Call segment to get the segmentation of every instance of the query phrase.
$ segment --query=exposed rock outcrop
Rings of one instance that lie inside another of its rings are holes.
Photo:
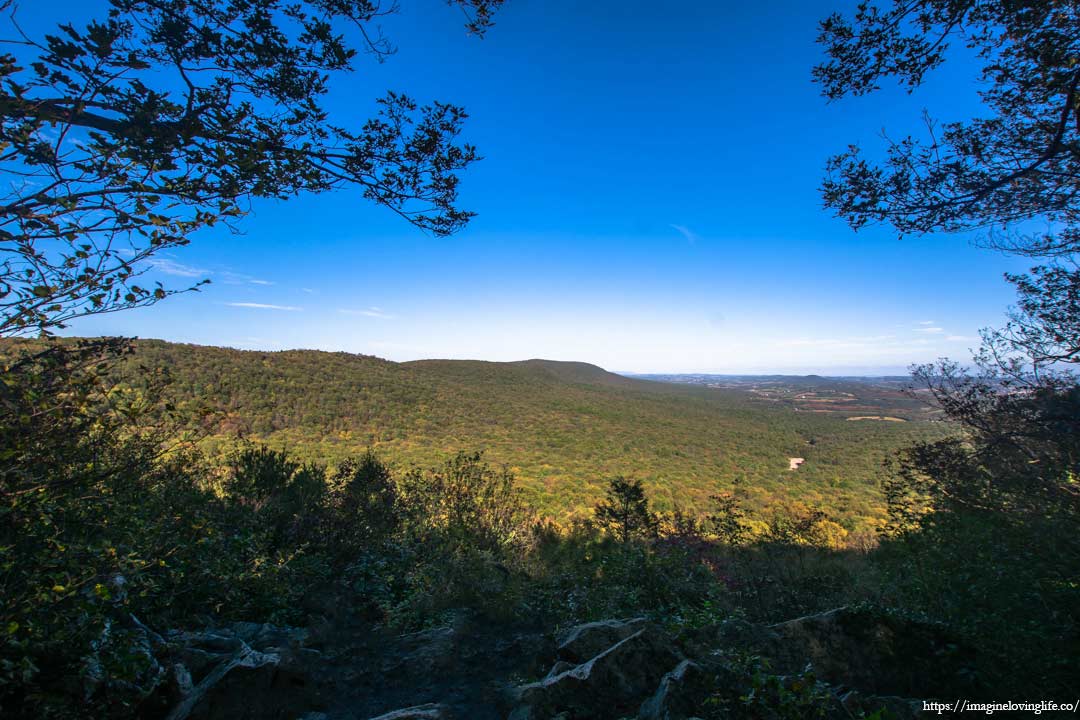
[[[703,713],[708,700],[738,718],[746,697],[753,689],[760,696],[771,688],[786,695],[786,703],[814,702],[825,718],[845,719],[884,708],[896,718],[914,718],[922,703],[909,698],[947,696],[969,686],[966,680],[973,662],[971,654],[938,626],[864,610],[843,608],[770,626],[732,620],[692,631],[677,640],[646,620],[590,622],[564,633],[558,652],[562,658],[542,680],[517,687],[512,720],[573,720],[632,717],[642,720],[687,720]],[[753,669],[745,663],[748,656],[759,658]],[[755,690],[754,683],[766,685]]]
[[[446,713],[446,707],[440,704],[428,703],[423,705],[406,708],[388,712],[370,720],[444,720],[448,717]]]
[[[316,687],[318,652],[303,645],[308,633],[301,629],[246,623],[237,623],[231,626],[206,632],[173,632],[168,634],[165,642],[172,656],[167,691],[174,703],[165,720],[216,720],[253,718],[294,718],[319,708]]]
[[[647,622],[645,618],[636,618],[627,620],[605,620],[583,624],[570,629],[559,637],[558,653],[562,660],[577,663],[587,661],[643,628]]]
[[[304,630],[240,623],[205,633],[174,632],[153,641],[162,691],[170,701],[168,720],[268,719],[345,720],[572,720],[631,718],[642,720],[688,720],[717,711],[734,718],[742,717],[750,694],[759,702],[771,692],[785,702],[811,702],[827,718],[846,719],[884,709],[899,719],[916,718],[922,698],[952,696],[966,687],[972,655],[937,626],[864,610],[843,608],[770,626],[731,620],[674,634],[643,618],[593,622],[573,627],[558,635],[515,631],[466,622],[404,635],[379,631],[336,637],[320,645]]]
[[[953,696],[973,691],[970,679],[974,663],[973,652],[954,639],[940,626],[865,610],[841,608],[773,625],[770,629],[776,636],[770,654],[787,669],[795,669],[810,663],[818,677],[828,682],[879,695],[902,695]]]
[[[700,665],[690,660],[683,660],[674,669],[663,676],[655,693],[641,705],[638,714],[639,720],[669,720],[680,717],[690,717],[700,710],[701,706],[715,687],[715,682],[708,672]]]
[[[681,656],[668,636],[652,626],[646,625],[583,663],[558,674],[519,688],[517,709],[512,717],[517,719],[551,717],[561,712],[570,712],[572,717],[603,717],[607,712],[613,717],[634,713],[642,701],[653,693],[664,674],[679,663]],[[605,635],[611,628],[584,629],[578,636],[582,643],[591,647],[586,638],[594,633]]]

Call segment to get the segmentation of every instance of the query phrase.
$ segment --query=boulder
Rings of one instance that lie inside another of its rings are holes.
[[[319,660],[319,652],[298,646],[304,637],[293,629],[249,624],[238,624],[239,628],[225,628],[207,632],[174,632],[169,634],[169,641],[175,647],[167,691],[174,704],[166,720],[206,720],[256,718],[293,718],[317,704],[312,669]],[[252,648],[244,638],[276,651],[265,652]]]
[[[272,686],[280,659],[278,655],[260,653],[246,648],[230,659],[222,662],[204,677],[169,714],[165,720],[186,720],[190,718],[206,718],[251,717],[249,710],[260,703]]]
[[[586,662],[558,674],[519,688],[517,694],[518,706],[512,718],[550,718],[561,712],[568,712],[571,717],[617,717],[634,714],[644,699],[654,694],[662,677],[683,659],[668,636],[652,626],[645,626],[597,654]]]
[[[443,705],[434,703],[425,704],[392,711],[370,719],[371,720],[444,720],[448,717],[446,708]]]
[[[70,686],[81,685],[77,690],[73,687],[67,689],[70,694],[79,693],[84,701],[88,701],[97,693],[105,691],[126,697],[129,702],[141,702],[155,694],[166,680],[167,670],[158,660],[155,650],[163,641],[132,615],[127,620],[116,626],[112,620],[106,620],[98,637],[90,643],[90,652],[82,658],[81,668],[77,678],[72,677],[65,680]],[[114,677],[107,669],[103,657],[125,655],[134,671],[122,679]]]
[[[797,672],[809,662],[818,678],[831,684],[857,689],[870,695],[920,697],[952,696],[975,690],[969,680],[974,664],[973,653],[938,625],[901,618],[869,610],[841,608],[773,625],[769,629],[776,637],[762,653],[774,659],[776,670],[783,672]]]
[[[545,677],[548,678],[552,678],[575,667],[573,663],[561,660],[555,662]]]
[[[181,702],[189,696],[194,690],[194,683],[189,669],[181,663],[177,662],[172,664],[169,669],[166,686],[166,699],[171,705],[175,705]]]
[[[684,720],[694,715],[711,691],[711,678],[700,665],[690,660],[683,660],[674,669],[663,676],[655,693],[642,704],[638,713],[638,720]]]
[[[588,623],[576,626],[559,637],[558,654],[561,659],[575,663],[582,663],[587,661],[643,628],[647,622],[644,617],[625,620],[607,620]]]
[[[762,654],[774,650],[779,645],[780,637],[767,627],[741,619],[729,619],[718,623],[686,630],[681,636],[681,644],[688,655],[702,661],[713,656],[724,656],[733,652],[746,651]]]
[[[309,631],[305,629],[285,626],[277,626],[266,623],[234,622],[227,628],[232,636],[241,640],[253,649],[264,652],[278,651],[303,646],[308,639]]]

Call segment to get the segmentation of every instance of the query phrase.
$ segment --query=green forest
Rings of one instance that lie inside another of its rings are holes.
[[[589,518],[610,476],[625,475],[643,480],[657,509],[702,514],[709,497],[739,484],[746,491],[748,506],[758,511],[784,501],[824,507],[850,530],[868,530],[884,521],[883,461],[895,451],[917,441],[939,439],[951,432],[943,423],[851,423],[843,418],[762,406],[745,393],[628,379],[582,363],[438,361],[395,363],[366,356],[308,351],[265,353],[140,341],[119,372],[124,386],[140,392],[148,388],[140,367],[165,371],[168,377],[163,396],[187,421],[197,446],[212,457],[225,458],[243,444],[264,444],[304,461],[334,464],[370,449],[397,467],[434,464],[461,450],[483,452],[488,463],[510,467],[530,502],[541,513],[559,522]],[[807,458],[797,473],[789,470],[788,457]]]

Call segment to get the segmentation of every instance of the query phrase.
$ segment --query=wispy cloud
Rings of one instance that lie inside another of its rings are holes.
[[[679,232],[690,244],[694,244],[698,242],[699,236],[686,226],[677,224],[670,224],[670,227]]]
[[[236,285],[249,284],[264,286],[270,286],[275,284],[274,282],[229,270],[212,270],[193,266],[182,263],[167,257],[156,257],[147,259],[147,262],[153,270],[168,275],[190,278],[200,277],[204,278],[212,276],[224,284]],[[126,249],[120,252],[130,257],[135,254],[134,250],[128,251]]]
[[[300,307],[261,303],[249,302],[229,302],[224,304],[233,307],[257,309],[262,309],[284,311],[302,311]]]
[[[264,285],[273,285],[273,282],[256,278],[252,276],[227,270],[215,272],[214,274],[219,277],[224,284],[237,285],[247,284]]]
[[[204,277],[210,274],[210,271],[203,269],[183,264],[167,258],[151,258],[149,263],[153,269],[164,274],[182,277]]]
[[[932,320],[925,320],[923,321],[919,321],[917,324],[925,326],[929,326],[937,324],[936,323],[936,321]]]
[[[338,312],[345,315],[360,316],[381,319],[392,319],[397,316],[388,313],[377,307],[373,306],[366,309],[357,310],[340,308]]]
[[[927,327],[917,328],[916,332],[932,334],[939,334],[944,332],[944,329],[940,327],[934,326],[932,327]]]
[[[311,288],[301,288],[303,292],[310,294],[316,294],[316,290],[315,290]]]

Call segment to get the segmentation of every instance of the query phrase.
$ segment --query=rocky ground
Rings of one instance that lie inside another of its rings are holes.
[[[147,633],[147,647],[162,682],[145,712],[172,720],[240,720],[246,718],[324,720],[436,720],[633,718],[659,720],[700,717],[752,717],[753,703],[782,703],[797,716],[800,708],[819,708],[823,717],[856,718],[884,707],[897,718],[915,717],[923,698],[953,696],[957,690],[970,688],[971,653],[934,626],[846,608],[766,627],[736,620],[677,633],[642,618],[593,622],[557,634],[499,627],[463,618],[448,626],[406,635],[361,628],[300,629],[241,623],[204,632]]]

